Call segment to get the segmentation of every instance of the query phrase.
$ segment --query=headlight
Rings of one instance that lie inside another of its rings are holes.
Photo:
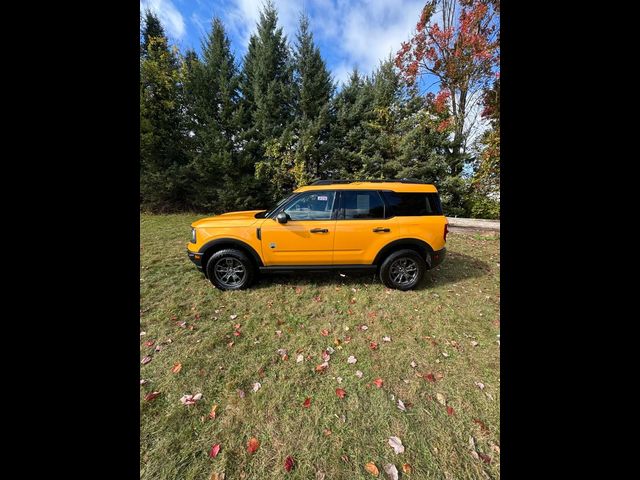
[[[196,242],[196,229],[192,227],[191,232],[191,243],[195,244]]]

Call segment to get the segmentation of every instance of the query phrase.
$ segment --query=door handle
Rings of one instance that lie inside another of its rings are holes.
[[[328,229],[324,228],[315,228],[310,230],[311,233],[328,233]]]
[[[392,231],[388,228],[376,227],[378,228],[373,229],[373,232],[388,232]]]

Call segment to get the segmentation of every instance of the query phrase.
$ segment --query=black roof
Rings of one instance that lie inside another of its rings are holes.
[[[333,179],[317,180],[309,185],[321,185],[342,184],[346,184],[359,182],[382,183],[395,183],[418,184],[431,184],[428,182],[411,178],[401,178],[397,179],[357,179],[351,180],[337,179]]]

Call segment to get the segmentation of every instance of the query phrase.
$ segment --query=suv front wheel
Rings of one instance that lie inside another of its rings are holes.
[[[221,290],[239,290],[247,287],[252,283],[255,273],[255,269],[252,262],[242,251],[234,249],[224,249],[213,254],[207,263],[207,276],[214,286]]]
[[[410,249],[403,249],[390,254],[381,265],[379,275],[383,284],[388,287],[405,291],[414,288],[421,280],[427,268],[425,260],[415,251]]]

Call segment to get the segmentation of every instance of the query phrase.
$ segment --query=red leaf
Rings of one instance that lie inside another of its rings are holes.
[[[150,401],[154,399],[160,395],[160,392],[155,391],[147,394],[144,398],[146,401]]]
[[[260,443],[257,438],[253,437],[248,441],[247,446],[247,451],[252,454],[256,452],[259,447]]]
[[[212,446],[209,454],[210,458],[215,458],[218,454],[220,450],[221,447],[220,444],[214,444]]]
[[[293,469],[294,465],[294,461],[292,457],[290,456],[288,456],[285,461],[284,467],[287,472],[289,472]]]
[[[340,398],[344,398],[346,394],[345,390],[338,388],[337,390],[336,388],[336,393]]]
[[[454,409],[450,406],[448,406],[447,409],[447,414],[450,416],[454,415],[455,413]]]
[[[370,347],[372,350],[376,350],[378,348],[378,344],[374,341],[370,342]]]
[[[304,408],[309,408],[311,404],[311,399],[308,397],[307,397],[304,402],[303,405]]]
[[[379,388],[381,388],[383,384],[383,380],[380,378],[378,378],[373,381],[373,383]]]
[[[478,419],[473,419],[473,422],[477,424],[480,428],[483,433],[488,434],[489,432],[489,430],[485,423]]]
[[[151,340],[153,341],[149,341],[145,342],[145,346],[150,347],[154,345],[155,341]]]
[[[433,373],[427,373],[429,374],[425,374],[424,377],[427,381],[434,382],[435,384],[436,380],[433,374]]]
[[[486,463],[489,464],[491,463],[492,459],[491,457],[483,453],[479,452],[477,452],[479,457]]]
[[[233,332],[234,336],[239,337],[241,334],[241,332],[237,330]]]

